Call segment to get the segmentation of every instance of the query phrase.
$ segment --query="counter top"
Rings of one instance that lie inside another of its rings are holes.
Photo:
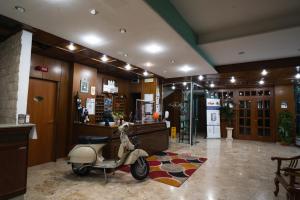
[[[3,128],[17,128],[28,127],[32,127],[36,125],[34,124],[29,123],[27,124],[0,124],[0,126],[1,130]]]

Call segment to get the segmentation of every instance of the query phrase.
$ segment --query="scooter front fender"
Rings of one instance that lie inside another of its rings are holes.
[[[132,151],[129,155],[125,161],[124,165],[129,165],[134,164],[139,157],[147,157],[150,155],[147,152],[141,149],[137,149],[133,151]]]

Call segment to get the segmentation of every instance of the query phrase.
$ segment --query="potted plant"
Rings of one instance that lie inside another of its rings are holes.
[[[296,134],[296,145],[300,147],[300,129],[299,126]]]
[[[291,144],[292,140],[292,136],[293,122],[293,118],[292,114],[288,111],[282,111],[279,113],[278,124],[278,133],[280,137],[282,145],[283,144]]]
[[[232,132],[234,128],[232,126],[232,122],[234,115],[234,105],[232,101],[227,101],[225,102],[224,102],[222,107],[221,108],[221,115],[225,118],[227,127],[226,126],[227,134],[227,138],[225,139],[229,140],[233,140],[232,136]]]

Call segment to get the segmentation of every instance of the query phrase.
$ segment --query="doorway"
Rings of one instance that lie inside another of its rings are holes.
[[[239,91],[238,95],[238,105],[237,109],[238,113],[237,128],[237,133],[238,139],[256,140],[263,141],[268,141],[270,142],[275,141],[274,120],[274,114],[273,91],[271,88],[264,88],[260,90],[253,90]]]
[[[132,110],[130,122],[131,120],[132,122],[135,121],[136,117],[136,101],[137,99],[141,99],[141,93],[131,93],[130,99],[131,99],[129,106],[130,110]]]
[[[28,101],[27,110],[30,116],[30,121],[36,125],[38,135],[38,139],[29,141],[29,152],[28,165],[32,166],[48,162],[53,161],[55,156],[54,152],[55,115],[57,96],[57,83],[50,81],[35,79],[30,78],[29,86]]]

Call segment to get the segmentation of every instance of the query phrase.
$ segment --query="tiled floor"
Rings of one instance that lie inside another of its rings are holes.
[[[142,182],[138,182],[132,178],[130,174],[118,171],[115,175],[111,175],[107,184],[104,183],[104,179],[102,173],[94,173],[87,177],[78,177],[72,174],[70,167],[63,159],[55,163],[49,163],[29,168],[28,181],[28,189],[24,199],[33,200],[41,200],[45,199],[62,200],[72,199],[77,200],[100,199],[111,200],[128,200],[135,199],[142,200],[146,199],[153,200],[167,200],[165,199],[180,200],[250,200],[261,199],[259,200],[285,199],[285,194],[282,188],[277,199],[273,196],[274,185],[273,181],[276,164],[270,160],[270,156],[292,156],[300,154],[300,148],[283,146],[279,144],[235,140],[231,142],[223,140],[201,140],[197,145],[191,146],[184,144],[171,143],[169,151],[180,153],[190,153],[197,156],[208,158],[207,162],[200,167],[180,188],[170,186],[148,179]]]

